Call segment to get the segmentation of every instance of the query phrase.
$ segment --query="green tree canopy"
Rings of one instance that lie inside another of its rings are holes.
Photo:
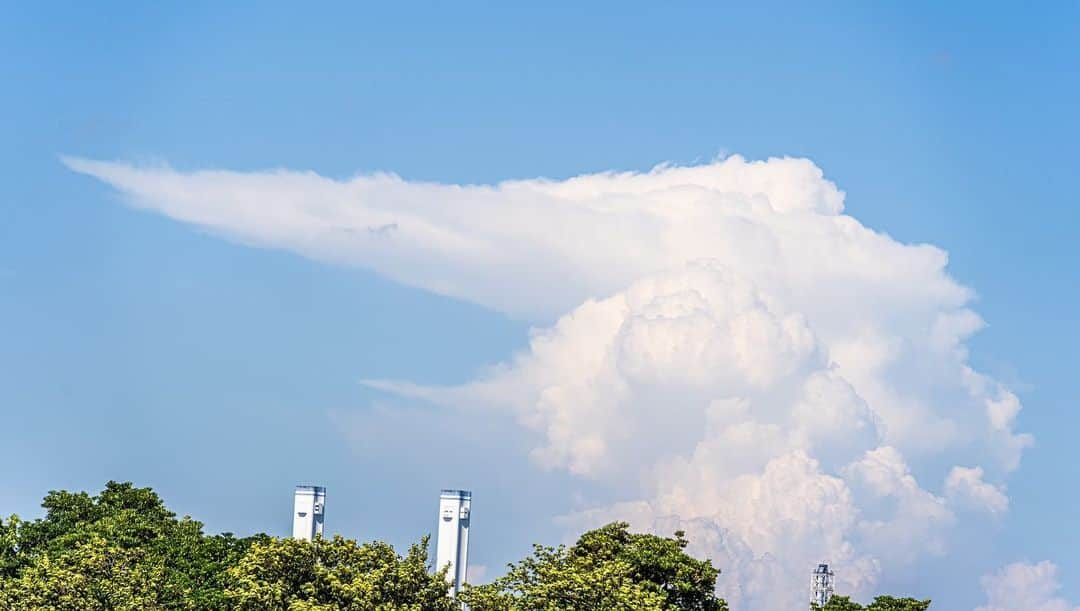
[[[714,595],[715,583],[719,572],[709,561],[696,560],[685,553],[686,541],[680,531],[672,538],[630,533],[628,524],[619,522],[585,533],[571,548],[535,546],[533,555],[511,566],[507,574],[488,585],[466,588],[460,597],[475,611],[513,611],[592,609],[599,610],[686,610],[719,611],[727,608],[725,602]]]
[[[368,611],[449,611],[457,608],[449,596],[445,570],[434,573],[428,571],[427,538],[412,546],[405,557],[399,556],[390,545],[380,542],[360,544],[336,535],[333,539],[317,539],[313,542],[290,539],[270,539],[256,543],[229,572],[231,583],[225,594],[232,608],[239,610],[264,611],[320,611],[343,610]]]
[[[851,600],[845,596],[833,596],[824,608],[813,605],[813,611],[926,611],[930,606],[931,600],[918,600],[911,598],[895,598],[891,596],[879,596],[869,605],[865,607]]]
[[[926,611],[930,606],[931,600],[918,600],[911,598],[895,598],[891,596],[879,596],[867,607],[867,611]]]
[[[816,604],[811,604],[811,611],[864,611],[864,607],[856,602],[852,601],[846,596],[832,596],[824,608]]]
[[[227,568],[238,560],[252,540],[239,540],[230,535],[204,536],[201,524],[186,517],[179,519],[166,508],[160,497],[149,488],[137,488],[129,483],[109,482],[101,493],[93,497],[84,492],[51,491],[43,500],[44,518],[24,523],[14,517],[0,526],[0,601],[11,609],[226,609],[223,593]]]

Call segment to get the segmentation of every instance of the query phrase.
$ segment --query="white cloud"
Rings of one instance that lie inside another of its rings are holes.
[[[902,244],[843,214],[843,194],[808,160],[776,159],[755,162],[733,157],[696,167],[660,166],[647,173],[602,173],[567,179],[510,181],[491,186],[414,183],[388,174],[339,181],[299,172],[183,172],[67,158],[68,166],[114,185],[129,202],[249,243],[372,269],[401,282],[540,321],[527,349],[476,380],[451,388],[426,388],[400,382],[370,381],[372,386],[449,405],[507,411],[539,436],[531,455],[541,467],[567,470],[623,501],[598,503],[562,520],[575,528],[622,516],[640,527],[663,530],[676,523],[698,538],[694,549],[725,568],[721,588],[738,609],[777,610],[804,603],[808,571],[820,560],[834,564],[844,593],[867,596],[881,575],[928,555],[950,554],[949,533],[972,511],[1004,512],[1008,502],[1003,483],[1032,439],[1013,430],[1022,404],[1007,388],[969,367],[966,340],[984,324],[968,306],[973,293],[947,276],[945,253],[933,246]],[[943,488],[925,489],[914,474]]]
[[[477,585],[487,583],[486,577],[487,579],[488,568],[486,565],[476,564],[474,563],[467,566],[467,573],[466,582],[470,584]]]
[[[281,170],[247,173],[220,171],[179,172],[166,166],[139,167],[123,163],[63,158],[71,169],[99,178],[120,190],[128,202],[254,245],[292,250],[313,258],[371,268],[400,282],[482,304],[516,315],[546,317],[561,314],[590,297],[611,295],[643,276],[698,259],[719,259],[764,287],[782,286],[803,301],[819,304],[828,296],[840,315],[862,301],[898,301],[916,308],[963,305],[971,293],[940,273],[947,257],[935,247],[902,245],[841,214],[844,197],[811,161],[789,158],[752,162],[737,156],[706,165],[690,167],[660,166],[648,173],[600,173],[560,181],[536,180],[507,181],[496,185],[449,185],[407,181],[390,174],[367,175],[340,182],[307,172]],[[909,286],[899,282],[914,278],[920,282]]]
[[[945,553],[947,546],[942,530],[954,524],[955,516],[943,499],[920,487],[900,453],[893,447],[883,446],[868,452],[860,460],[841,470],[847,480],[862,497],[857,496],[864,510],[859,529],[864,548],[891,562],[913,563],[924,553],[939,555]]]
[[[865,595],[881,573],[878,561],[858,551],[851,538],[859,521],[859,511],[844,480],[821,472],[820,465],[803,451],[795,450],[771,459],[758,471],[728,478],[704,464],[689,465],[689,471],[672,470],[672,484],[661,486],[662,491],[654,500],[622,503],[563,517],[563,522],[577,531],[615,519],[626,520],[635,527],[665,534],[681,529],[686,531],[691,542],[690,553],[710,558],[724,571],[718,590],[734,608],[779,610],[805,607],[808,568],[825,559],[842,569],[838,574],[842,591]]]
[[[980,467],[970,468],[954,466],[947,477],[945,484],[945,492],[950,501],[957,505],[981,509],[994,513],[1002,513],[1008,510],[1009,502],[1003,486],[990,484],[983,481],[984,470]]]
[[[987,604],[979,607],[974,611],[1079,611],[1080,606],[1075,606],[1056,595],[1060,587],[1057,577],[1057,567],[1049,561],[1044,561],[1037,564],[1017,563],[1010,564],[994,574],[983,576],[982,585],[987,597]]]

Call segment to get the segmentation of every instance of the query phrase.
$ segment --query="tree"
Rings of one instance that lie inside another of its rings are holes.
[[[450,611],[457,608],[449,596],[445,570],[428,573],[427,538],[412,546],[404,558],[396,554],[392,546],[381,542],[360,544],[336,535],[333,539],[317,539],[313,542],[290,539],[269,539],[254,544],[229,572],[231,583],[225,594],[232,608],[240,610],[289,610],[296,611],[335,610],[379,610]]]
[[[864,607],[856,602],[850,600],[850,598],[845,596],[832,596],[823,609],[816,604],[812,606],[812,611],[864,611]]]
[[[53,556],[40,555],[16,577],[4,580],[0,600],[7,609],[52,609],[66,611],[79,611],[89,609],[107,609],[121,611],[137,611],[143,609],[164,609],[169,586],[163,565],[147,558],[143,550],[121,548],[98,536],[93,536],[64,553]]]
[[[864,607],[844,596],[833,596],[824,608],[813,605],[813,611],[926,611],[931,604],[930,600],[918,600],[910,598],[896,598],[889,596],[879,596],[869,605]]]
[[[867,607],[867,611],[926,611],[930,606],[931,600],[918,600],[911,598],[896,598],[889,596],[879,596]]]
[[[136,488],[131,483],[108,482],[103,492],[93,497],[84,492],[51,491],[44,499],[45,517],[28,523],[14,518],[0,527],[0,591],[4,592],[5,609],[51,608],[66,609],[225,609],[224,593],[227,567],[235,563],[254,539],[237,539],[229,534],[206,537],[201,524],[186,517],[179,520],[150,488]]]
[[[18,541],[18,532],[20,521],[18,516],[12,515],[6,522],[0,517],[0,585],[7,578],[14,577],[17,573],[20,563]]]
[[[675,610],[718,611],[727,609],[725,602],[715,596],[715,582],[719,572],[710,562],[694,559],[684,552],[687,542],[680,531],[674,538],[630,533],[627,523],[614,523],[584,534],[571,548],[535,546],[533,555],[510,566],[508,574],[487,585],[466,588],[460,597],[475,611],[520,611],[569,609],[622,610]]]

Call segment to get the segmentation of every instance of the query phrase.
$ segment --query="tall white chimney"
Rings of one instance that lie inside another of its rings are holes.
[[[471,492],[463,490],[442,490],[440,496],[436,565],[437,570],[449,565],[447,578],[450,583],[450,592],[452,596],[459,592],[466,579],[468,563],[468,548],[471,501]]]
[[[294,495],[293,531],[293,538],[310,541],[323,534],[326,488],[321,486],[297,485]]]

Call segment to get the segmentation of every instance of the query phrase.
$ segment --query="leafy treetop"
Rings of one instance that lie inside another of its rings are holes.
[[[627,523],[617,522],[586,533],[571,547],[534,546],[533,555],[511,566],[507,574],[486,585],[467,588],[460,597],[475,611],[544,610],[553,609],[722,611],[728,608],[715,594],[715,583],[719,572],[710,562],[694,559],[684,552],[687,542],[680,531],[672,538],[630,533]]]

